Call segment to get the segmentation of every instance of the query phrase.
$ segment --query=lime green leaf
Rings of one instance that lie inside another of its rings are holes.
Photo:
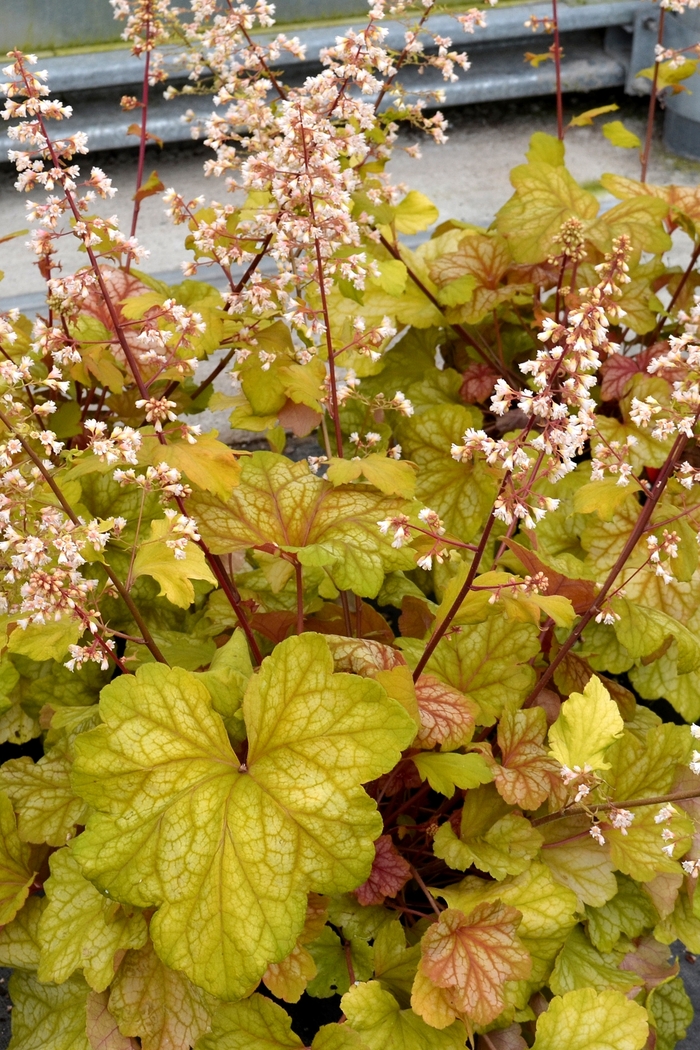
[[[244,632],[238,628],[224,646],[217,649],[207,671],[198,675],[210,694],[213,708],[223,719],[228,732],[236,738],[240,735],[243,721],[241,706],[246,687],[253,671],[248,644]]]
[[[686,674],[696,669],[700,663],[700,643],[694,633],[676,619],[659,609],[647,608],[637,603],[622,598],[615,600],[614,610],[619,617],[614,626],[615,632],[619,641],[635,659],[642,659],[659,651],[668,637],[675,639],[677,646],[677,673]]]
[[[45,903],[45,899],[32,894],[12,921],[0,929],[0,965],[15,969],[36,970],[39,964],[40,948],[38,937],[38,926]]]
[[[19,840],[12,803],[5,794],[0,792],[0,926],[11,921],[26,899],[35,874],[30,865],[30,848]]]
[[[631,491],[639,491],[638,485],[631,481],[624,487],[620,486],[616,478],[612,477],[607,477],[598,481],[590,482],[581,486],[575,493],[573,503],[573,508],[576,513],[583,514],[597,513],[601,520],[610,521],[619,507],[627,498]]]
[[[203,537],[215,553],[225,553],[271,543],[286,551],[297,553],[304,564],[325,565],[338,589],[349,588],[362,597],[375,597],[387,572],[415,567],[415,555],[410,551],[392,549],[393,534],[381,536],[377,522],[400,513],[404,505],[401,501],[380,496],[363,486],[351,486],[335,489],[331,483],[314,476],[304,462],[294,463],[277,454],[257,452],[243,463],[240,484],[226,505],[204,494],[190,501]]]
[[[403,292],[406,286],[407,278],[407,267],[402,261],[394,259],[389,259],[385,260],[381,260],[376,263],[380,273],[379,278],[374,278],[380,287],[389,294],[395,296],[400,296]]]
[[[350,987],[348,961],[345,948],[339,936],[330,927],[325,926],[318,938],[308,944],[308,950],[316,964],[317,974],[308,984],[307,991],[312,997],[327,998],[336,994],[344,994]],[[350,938],[348,941],[352,966],[357,980],[363,981],[371,977],[373,969],[373,954],[372,949],[363,938]]]
[[[447,530],[467,542],[473,538],[488,516],[495,494],[494,481],[478,463],[465,464],[457,463],[450,455],[450,443],[460,441],[465,430],[479,424],[472,409],[456,405],[439,405],[401,422],[397,429],[397,435],[402,445],[403,454],[419,466],[415,495],[421,502],[435,510],[445,522]]]
[[[484,622],[469,627],[447,642],[440,642],[425,670],[470,697],[479,705],[481,711],[477,719],[478,724],[490,725],[500,716],[506,703],[521,704],[534,683],[534,672],[527,662],[539,651],[538,630],[534,625],[512,622],[501,616],[492,616]]]
[[[570,1050],[641,1050],[646,1044],[648,1032],[647,1014],[645,1010],[637,1004],[628,1000],[623,993],[614,990],[598,992],[591,988],[585,988],[568,993],[551,1001],[548,1010],[538,1018],[534,1050],[560,1050],[563,1046]]]
[[[392,994],[403,1007],[409,1007],[411,990],[420,956],[420,944],[407,948],[404,930],[399,920],[392,920],[379,930],[373,944],[374,966],[374,975],[384,989]]]
[[[127,952],[111,987],[109,1006],[122,1034],[139,1038],[142,1050],[188,1050],[211,1025],[211,1013],[215,1004],[205,992],[191,984],[183,974],[170,969],[162,964],[149,940],[141,950]]]
[[[617,875],[618,891],[614,897],[600,908],[585,907],[588,926],[588,934],[594,946],[602,952],[611,952],[624,932],[627,937],[634,938],[639,937],[645,929],[652,928],[658,920],[656,910],[647,894],[632,880],[623,875]]]
[[[441,288],[438,293],[438,299],[441,305],[448,307],[454,307],[462,305],[468,302],[472,299],[474,291],[478,283],[477,278],[471,274],[466,274],[450,281]]]
[[[392,768],[415,734],[414,720],[374,682],[351,675],[334,675],[331,655],[322,637],[306,634],[280,643],[249,683],[243,705],[249,744],[246,765],[240,765],[202,683],[189,673],[152,664],[142,667],[135,677],[120,678],[103,691],[100,708],[105,725],[78,739],[74,781],[81,794],[98,810],[74,846],[87,875],[114,898],[158,909],[150,930],[162,959],[223,998],[248,994],[270,963],[282,960],[291,950],[304,923],[308,891],[340,893],[358,887],[369,875],[381,823],[374,803],[359,786]],[[134,788],[125,792],[126,777]]]
[[[10,634],[8,648],[11,653],[22,655],[39,662],[51,659],[58,661],[66,658],[70,644],[76,644],[84,630],[84,626],[76,619],[65,617],[56,621],[52,620],[44,624],[29,624],[23,629],[18,627]]]
[[[568,126],[571,127],[578,127],[592,125],[595,117],[619,110],[617,103],[603,106],[590,109],[572,118]]]
[[[211,431],[198,437],[194,445],[185,440],[177,442],[171,441],[164,445],[153,442],[153,463],[167,462],[170,467],[178,469],[192,483],[201,489],[211,492],[223,500],[228,499],[233,489],[238,483],[240,475],[240,465],[233,452],[228,446],[217,440],[217,431]]]
[[[609,769],[611,764],[605,758],[606,750],[624,730],[624,724],[617,705],[597,677],[592,676],[583,693],[572,693],[562,706],[560,714],[549,733],[550,753],[561,764],[569,767],[589,765],[593,769]]]
[[[189,541],[184,552],[184,558],[176,558],[174,550],[167,546],[167,541],[173,538],[169,520],[165,518],[151,522],[151,539],[139,545],[133,565],[133,574],[134,578],[144,575],[152,576],[161,586],[160,594],[179,607],[187,609],[194,600],[195,594],[191,580],[203,580],[214,585],[217,581],[207,564],[203,552],[193,541]]]
[[[461,1021],[455,1021],[440,1032],[428,1025],[410,1009],[401,1009],[395,998],[376,981],[355,985],[342,998],[341,1007],[349,1023],[370,1050],[463,1050],[466,1042],[466,1031]]]
[[[211,1031],[201,1037],[196,1044],[196,1050],[295,1050],[303,1047],[302,1040],[291,1030],[291,1019],[284,1009],[258,993],[238,1003],[222,1004],[214,1013]]]
[[[678,1043],[684,1039],[694,1016],[693,1005],[686,992],[681,978],[677,977],[669,982],[658,985],[651,990],[645,1002],[650,1021],[656,1031],[656,1050],[675,1050]]]
[[[610,988],[616,988],[626,992],[640,983],[639,977],[635,974],[619,968],[618,956],[610,955],[604,956],[591,945],[581,927],[577,925],[571,932],[559,954],[549,984],[556,994],[563,994],[579,988],[594,988],[600,991]]]
[[[636,75],[653,81],[655,74],[657,79],[657,94],[668,87],[672,87],[675,93],[684,89],[677,87],[682,81],[691,77],[696,72],[698,63],[696,59],[684,59],[680,64],[676,64],[675,59],[659,63],[655,66],[649,67],[639,71]]]
[[[11,978],[9,989],[14,1007],[12,1015],[12,1050],[92,1050],[86,1034],[86,1002],[89,989],[81,977],[72,977],[59,986],[42,984],[32,975],[18,971]]]
[[[535,132],[531,137],[526,155],[531,164],[541,161],[555,167],[564,165],[565,149],[564,141],[555,136],[541,132]]]
[[[409,462],[398,461],[381,454],[371,453],[366,458],[340,459],[332,456],[326,477],[335,486],[346,484],[364,476],[369,483],[387,495],[397,495],[408,499],[414,495],[416,484],[415,470]]]
[[[612,145],[623,148],[637,148],[641,147],[641,142],[638,136],[626,128],[622,121],[617,120],[605,124],[602,129],[604,135]]]
[[[594,219],[600,207],[594,195],[581,188],[563,166],[555,166],[540,160],[516,167],[511,173],[511,181],[516,191],[512,198],[501,208],[496,217],[497,230],[509,241],[515,261],[523,263],[538,263],[551,252],[562,224],[567,219],[575,217],[583,221]]]
[[[439,212],[435,205],[423,194],[414,190],[409,192],[396,208],[395,215],[395,225],[398,232],[405,234],[414,234],[425,230],[439,218]]]
[[[542,836],[523,816],[517,814],[501,799],[493,785],[487,785],[467,792],[462,812],[460,838],[456,836],[449,821],[440,827],[434,839],[434,853],[452,867],[464,871],[472,865],[490,874],[497,880],[524,872],[542,844]]]
[[[62,748],[50,749],[36,764],[27,756],[7,761],[0,769],[0,789],[4,790],[12,801],[18,816],[18,832],[23,841],[35,843],[47,843],[52,846],[62,846],[72,834],[76,824],[83,824],[87,811],[85,803],[75,795],[70,782],[70,759]]]
[[[53,854],[50,859],[51,876],[44,885],[48,903],[43,913],[39,928],[41,959],[38,975],[41,981],[61,983],[81,967],[87,982],[95,991],[102,991],[113,981],[115,954],[126,949],[142,947],[147,937],[146,923],[141,913],[132,907],[124,907],[104,896],[84,878],[76,861],[67,847]]]
[[[617,885],[613,871],[609,845],[601,846],[589,836],[590,818],[584,817],[575,817],[545,825],[541,829],[546,841],[546,847],[542,851],[541,857],[556,880],[573,891],[582,905],[601,907],[617,893]]]
[[[427,779],[432,789],[450,798],[454,795],[456,788],[467,789],[493,781],[493,775],[482,756],[477,754],[443,753],[427,752],[411,757],[423,780]]]

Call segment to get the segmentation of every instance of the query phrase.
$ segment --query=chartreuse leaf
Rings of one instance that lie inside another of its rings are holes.
[[[648,1034],[647,1012],[637,1004],[628,1000],[622,992],[611,990],[598,992],[592,988],[583,988],[554,998],[545,1013],[540,1015],[537,1022],[536,1037],[532,1050],[560,1050],[565,1047],[569,1050],[642,1050],[646,1043]]]
[[[480,425],[481,415],[474,410],[462,405],[438,405],[400,422],[396,430],[405,456],[418,465],[416,496],[421,502],[437,512],[444,521],[448,531],[466,541],[471,540],[487,517],[496,493],[493,479],[479,462],[464,464],[456,462],[450,455],[450,443],[460,441],[465,429]]]
[[[377,489],[387,495],[396,495],[410,499],[415,493],[416,481],[414,468],[407,461],[398,461],[376,453],[372,453],[364,458],[341,459],[337,457],[331,457],[326,476],[334,486],[350,483],[363,477]]]
[[[277,454],[257,452],[243,463],[240,484],[226,504],[205,493],[191,500],[193,513],[197,516],[202,536],[215,553],[225,553],[273,543],[286,551],[296,553],[304,565],[325,567],[339,589],[349,588],[362,597],[375,597],[387,572],[415,567],[415,557],[411,551],[392,549],[393,534],[381,536],[376,522],[401,512],[404,505],[401,501],[379,495],[363,485],[334,488],[331,483],[312,474],[305,462],[294,463]]]
[[[38,973],[39,979],[45,982],[61,983],[81,967],[86,980],[95,991],[102,991],[113,981],[115,953],[126,949],[142,947],[147,940],[147,925],[139,909],[121,905],[100,893],[83,875],[69,848],[63,848],[50,857],[51,876],[44,885],[48,903],[43,912],[39,926],[39,942],[41,946],[41,959]]]
[[[583,221],[595,219],[599,206],[594,195],[581,188],[563,165],[555,165],[539,158],[531,159],[529,164],[516,167],[510,177],[516,193],[497,213],[496,222],[498,231],[509,240],[515,261],[523,263],[541,261],[551,250],[563,222],[573,216]]]
[[[647,894],[631,879],[623,875],[617,875],[618,892],[610,901],[598,908],[586,907],[586,914],[588,934],[593,945],[601,952],[611,952],[623,933],[628,937],[633,938],[640,936],[645,929],[652,928],[658,920],[657,912]]]
[[[493,615],[483,622],[468,627],[448,641],[440,641],[425,670],[470,697],[480,707],[477,724],[490,725],[501,715],[506,702],[520,706],[535,681],[535,674],[528,662],[539,651],[538,630],[533,624],[515,623],[500,615]],[[407,654],[414,652],[406,646]]]
[[[394,920],[382,926],[375,938],[373,948],[375,977],[386,991],[390,992],[404,1008],[409,1006],[411,990],[420,956],[420,944],[407,947],[405,933],[400,921]]]
[[[642,145],[638,136],[627,128],[622,121],[617,120],[606,123],[602,128],[604,136],[610,141],[612,145],[623,148],[638,148]]]
[[[0,793],[0,927],[10,922],[21,907],[26,899],[35,874],[31,866],[30,848],[19,839],[12,804],[5,793]]]
[[[685,1038],[688,1028],[692,1022],[694,1014],[693,1005],[686,992],[681,978],[677,977],[669,982],[660,984],[652,989],[647,997],[646,1006],[650,1021],[656,1031],[656,1050],[674,1050],[679,1042]]]
[[[211,584],[216,584],[216,579],[207,564],[202,550],[192,541],[188,542],[183,558],[176,558],[174,550],[167,546],[167,541],[172,539],[171,523],[165,518],[150,522],[151,537],[139,546],[133,564],[133,574],[134,578],[144,575],[152,576],[161,586],[160,595],[164,596],[175,605],[187,609],[194,600],[195,594],[191,580],[202,580]]]
[[[216,651],[207,671],[197,674],[210,694],[213,708],[221,716],[228,731],[234,740],[244,739],[245,729],[243,723],[242,702],[247,684],[253,672],[248,643],[242,630],[235,630],[228,642]]]
[[[7,761],[0,769],[0,788],[6,791],[18,814],[18,832],[23,841],[35,843],[46,843],[52,846],[63,846],[72,833],[76,824],[83,823],[87,812],[86,804],[74,794],[70,781],[70,760],[64,749],[56,747],[48,751],[36,764],[27,756]]]
[[[618,708],[598,677],[592,676],[583,693],[572,693],[562,706],[559,716],[549,731],[550,754],[563,765],[570,767],[588,765],[593,769],[609,769],[610,765],[605,756],[608,749],[615,739],[621,735],[624,729],[624,724]]]
[[[462,812],[460,836],[456,835],[448,821],[439,828],[434,840],[434,853],[453,868],[464,871],[472,865],[490,874],[497,880],[524,872],[541,846],[542,837],[527,819],[511,810],[499,795],[494,785],[489,784],[467,792]]]
[[[23,629],[18,627],[10,634],[8,646],[9,652],[40,662],[48,659],[64,660],[68,652],[69,645],[77,643],[85,627],[76,619],[65,616],[60,619],[41,624],[30,623]]]
[[[421,192],[412,190],[406,196],[396,207],[394,220],[397,231],[404,234],[414,234],[424,230],[437,221],[439,214],[437,207]]]
[[[327,925],[322,931],[319,937],[308,945],[308,950],[315,962],[317,974],[310,982],[307,989],[309,995],[319,998],[326,998],[336,994],[344,994],[350,986],[347,955],[343,943],[338,935]],[[357,980],[368,980],[372,974],[372,949],[363,938],[349,938],[346,942],[349,946],[351,961]]]
[[[549,982],[552,989],[558,995],[575,989],[592,987],[602,991],[608,988],[617,988],[625,992],[640,984],[640,978],[635,974],[619,968],[619,957],[611,954],[603,955],[589,942],[581,926],[576,926],[569,935],[557,958],[555,966]]]
[[[376,981],[372,981],[354,986],[342,998],[341,1007],[350,1025],[358,1034],[369,1050],[463,1050],[466,1042],[466,1032],[462,1021],[455,1021],[439,1031],[429,1025],[411,1009],[401,1009],[395,998]]]
[[[582,817],[573,817],[540,827],[547,844],[541,854],[542,859],[558,882],[570,888],[576,895],[581,905],[601,907],[616,894],[617,888],[609,845],[600,846],[589,836],[590,820],[586,815]]]
[[[32,974],[16,971],[11,979],[9,989],[14,1006],[11,1044],[12,1050],[92,1050],[86,1034],[86,1002],[89,990],[88,986],[81,977],[73,976],[60,985],[40,983]]]
[[[145,443],[152,447],[152,457],[154,464],[165,462],[185,475],[187,479],[201,489],[211,492],[225,501],[240,480],[240,465],[233,452],[227,445],[217,440],[217,431],[211,431],[198,437],[195,444],[191,444],[187,441],[169,441],[163,445],[156,442]]]
[[[296,1050],[303,1047],[302,1041],[291,1028],[291,1019],[285,1010],[260,994],[255,994],[240,1002],[221,1005],[214,1015],[211,1031],[199,1039],[194,1050]],[[368,1050],[357,1034],[347,1025],[336,1025],[321,1026],[311,1044],[313,1050]]]
[[[111,988],[109,1006],[122,1034],[139,1038],[143,1050],[188,1050],[211,1025],[211,1014],[215,1004],[207,993],[195,986],[182,974],[165,966],[157,956],[149,940],[139,951],[129,951],[120,966]]]
[[[477,754],[462,754],[457,752],[439,753],[426,752],[412,757],[414,763],[423,779],[427,779],[433,789],[449,798],[453,796],[457,788],[465,789],[474,788],[481,784],[488,783],[493,780],[493,775],[482,756]]]
[[[249,683],[243,704],[249,747],[245,765],[236,757],[204,685],[191,673],[152,664],[114,682],[103,691],[100,708],[104,724],[76,741],[75,785],[97,811],[74,847],[87,876],[115,899],[159,909],[151,923],[151,933],[162,960],[223,999],[247,995],[271,963],[288,956],[304,923],[308,891],[339,893],[358,887],[369,875],[381,824],[375,805],[360,785],[390,770],[415,734],[415,722],[377,683],[351,675],[332,674],[333,660],[323,637],[306,634],[281,642]]]
[[[14,969],[37,970],[40,957],[40,948],[38,936],[39,921],[46,902],[44,898],[32,894],[12,921],[0,929],[0,965],[10,967]]]

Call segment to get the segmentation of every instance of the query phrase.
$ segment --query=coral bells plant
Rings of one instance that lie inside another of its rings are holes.
[[[12,310],[0,317],[0,515],[2,572],[0,730],[10,756],[0,768],[0,963],[13,967],[13,1050],[293,1050],[460,1050],[673,1050],[693,1016],[670,944],[700,952],[700,591],[700,297],[700,190],[603,176],[618,204],[607,210],[567,172],[562,138],[537,134],[490,229],[439,218],[428,198],[393,184],[386,170],[402,122],[443,141],[446,127],[434,93],[410,97],[398,73],[412,62],[452,79],[468,60],[429,28],[430,2],[416,16],[374,0],[363,29],[346,33],[321,55],[322,72],[288,88],[274,69],[282,50],[301,56],[299,40],[270,35],[272,6],[194,1],[178,22],[165,0],[113,3],[145,65],[143,96],[122,103],[140,114],[138,183],[129,233],[94,208],[116,192],[100,167],[80,168],[86,137],[63,131],[71,110],[53,99],[33,56],[11,53],[4,88],[18,191],[31,191],[32,247],[48,293],[35,320]],[[216,113],[197,130],[213,153],[206,166],[219,198],[193,201],[145,176],[149,92],[165,79],[156,48],[176,35],[185,40],[189,92],[215,90]],[[184,282],[171,287],[146,275],[138,235],[140,201],[157,192],[184,235]],[[232,449],[197,422],[208,406],[271,450]],[[685,270],[665,261],[673,233],[688,238]],[[386,19],[406,18],[402,50],[388,49]],[[305,460],[284,457],[289,434],[307,439]],[[236,394],[217,389],[223,370],[232,371]],[[468,31],[484,23],[482,12],[459,16]]]

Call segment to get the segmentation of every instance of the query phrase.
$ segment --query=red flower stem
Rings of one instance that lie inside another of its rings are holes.
[[[576,626],[562,645],[554,659],[545,670],[523,706],[531,706],[541,691],[548,683],[563,660],[582,635],[587,625],[601,611],[601,606],[638,542],[644,533],[662,494],[679,458],[687,446],[689,439],[681,433],[676,439],[664,465],[661,469],[631,533],[591,607],[582,616]],[[697,424],[700,409],[693,420],[693,427]]]
[[[141,203],[139,194],[143,181],[147,140],[147,131],[149,96],[149,83],[151,52],[150,43],[151,23],[150,19],[151,11],[150,1],[146,25],[146,53],[142,88],[141,109],[141,126],[136,184],[130,236],[134,237],[136,233]],[[129,272],[131,260],[128,259],[125,271]]]
[[[642,183],[646,182],[648,165],[651,151],[653,136],[655,111],[657,99],[657,88],[660,62],[654,56],[654,70],[651,88],[644,148],[641,157],[641,174],[640,179]],[[665,13],[665,8],[660,7],[657,41],[659,45],[663,45],[663,40]]]
[[[561,75],[561,51],[558,18],[557,0],[552,0],[553,30],[554,34],[553,55],[555,68],[556,86],[557,133],[558,138],[561,142],[564,138],[563,107],[563,99]]]

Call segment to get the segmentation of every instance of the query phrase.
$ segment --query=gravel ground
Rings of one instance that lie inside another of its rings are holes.
[[[423,143],[423,159],[417,162],[398,151],[391,165],[395,178],[427,194],[439,207],[442,219],[450,217],[487,226],[502,203],[510,196],[509,170],[523,160],[530,136],[536,131],[554,132],[553,103],[548,99],[478,105],[449,115],[452,123],[449,142],[441,148],[430,142]],[[638,178],[637,150],[616,150],[595,127],[573,128],[566,138],[567,161],[573,174],[588,188],[599,195],[602,208],[615,203],[599,185],[600,174],[610,170]],[[222,200],[226,191],[222,183],[203,178],[202,162],[209,153],[198,143],[149,149],[147,172],[156,167],[163,182],[189,197],[201,194]],[[143,202],[138,237],[152,252],[143,269],[174,282],[186,254],[182,247],[182,230],[171,226],[157,197]],[[28,310],[34,309],[43,284],[29,252],[17,252],[18,241],[0,244],[0,268],[6,272],[0,287],[0,310],[17,304]],[[135,151],[125,150],[119,153],[95,154],[90,160],[104,169],[121,191],[114,200],[102,205],[102,213],[119,215],[124,229],[128,228],[136,166]],[[648,181],[694,185],[700,181],[700,165],[671,155],[661,145],[659,122]],[[599,94],[566,98],[568,116],[615,100],[620,106],[619,117],[638,134],[643,134],[645,103],[610,91]],[[24,200],[13,190],[14,174],[8,166],[0,166],[0,236],[25,226]],[[686,986],[698,1014],[685,1040],[675,1050],[697,1050],[700,1045],[700,962],[690,961],[679,944],[674,946]],[[5,1050],[9,1041],[9,1017],[7,989],[8,971],[0,969],[0,1050]],[[687,246],[680,241],[674,250],[681,260]]]

